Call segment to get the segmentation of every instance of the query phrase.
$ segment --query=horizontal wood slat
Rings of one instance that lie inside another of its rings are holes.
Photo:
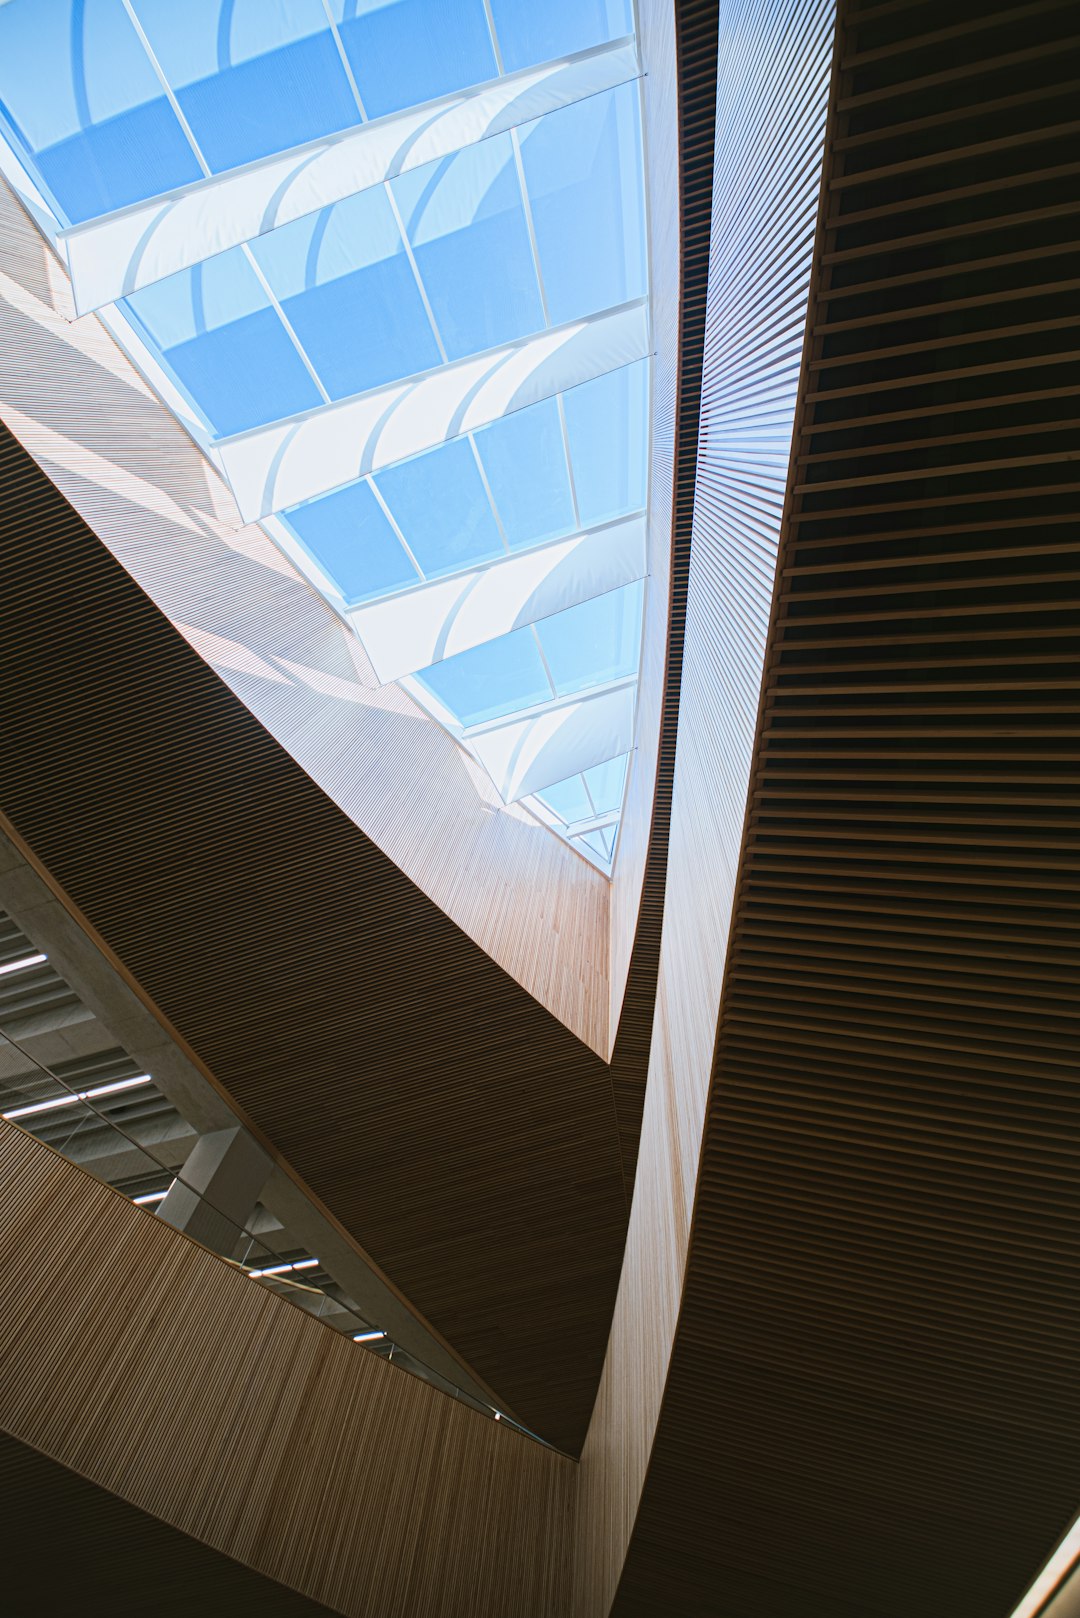
[[[1080,70],[1077,8],[1036,4],[972,8],[948,3],[846,7],[826,194],[848,199],[821,241],[750,797],[681,1312],[655,1446],[615,1614],[713,1614],[723,1618],[1006,1618],[1080,1505],[1080,1067],[1076,1017],[1080,966],[1079,548],[1072,278],[1042,266],[1078,251],[1072,131],[1059,131],[1061,98]],[[1017,354],[1039,326],[1054,340]],[[1043,199],[1041,208],[1017,206],[1024,186]],[[910,376],[895,356],[920,355]]]

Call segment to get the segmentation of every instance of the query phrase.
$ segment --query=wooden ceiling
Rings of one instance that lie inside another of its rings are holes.
[[[0,551],[0,687],[20,698],[5,705],[0,805],[25,841],[219,1082],[408,1297],[528,1426],[571,1451],[582,1437],[604,1348],[624,1240],[626,1201],[609,1069],[455,927],[320,791],[143,594],[24,451],[5,431],[0,448],[4,543]]]
[[[1080,1075],[1077,1064],[1080,588],[1078,472],[1080,173],[1080,17],[1074,4],[889,3],[845,7],[819,266],[733,935],[679,1333],[645,1493],[614,1613],[763,1618],[1005,1618],[1080,1505]]]
[[[682,372],[687,379],[679,408],[672,636],[655,818],[640,923],[613,1063],[607,1067],[462,934],[318,789],[154,607],[7,431],[0,426],[0,688],[20,696],[4,706],[0,810],[209,1070],[384,1271],[524,1423],[570,1454],[580,1449],[597,1386],[620,1269],[648,1058],[661,916],[696,445],[710,212],[716,48],[680,62],[684,146]]]

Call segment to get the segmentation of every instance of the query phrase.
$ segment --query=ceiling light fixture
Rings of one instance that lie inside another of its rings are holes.
[[[249,1277],[254,1278],[270,1275],[277,1275],[287,1272],[312,1268],[317,1266],[319,1262],[317,1258],[310,1258],[302,1260],[248,1270]]]
[[[353,1335],[353,1340],[357,1342],[365,1342],[378,1340],[386,1337],[385,1331],[379,1330],[373,1330],[368,1332],[358,1333]]]
[[[78,1092],[11,1110],[2,1114],[4,1119],[10,1121],[109,1095],[151,1083],[152,1079],[150,1075],[143,1074],[98,1086],[83,1092]]]
[[[47,956],[43,953],[36,953],[20,959],[0,965],[0,975],[11,973],[46,962]]]

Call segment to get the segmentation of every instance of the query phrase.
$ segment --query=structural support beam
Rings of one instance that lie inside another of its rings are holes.
[[[157,1210],[158,1218],[226,1257],[234,1257],[244,1228],[249,1226],[257,1201],[273,1170],[272,1160],[245,1130],[237,1126],[198,1138],[182,1169],[183,1180],[176,1180]]]
[[[469,734],[465,739],[489,774],[506,803],[512,803],[589,768],[627,753],[633,746],[635,680],[631,679],[575,699],[557,702],[528,717],[506,721]]]
[[[472,569],[354,609],[349,616],[366,649],[380,682],[395,681],[478,645],[646,576],[645,516],[640,514]]]
[[[58,241],[67,258],[78,314],[84,314],[237,245],[403,173],[637,77],[640,70],[634,40],[625,39],[504,77],[261,160],[236,171],[207,179],[61,232]]]
[[[642,299],[368,392],[219,441],[215,449],[245,521],[256,521],[491,423],[513,412],[645,357],[649,351],[648,300]]]

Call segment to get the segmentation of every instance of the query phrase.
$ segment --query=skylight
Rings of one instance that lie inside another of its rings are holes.
[[[640,78],[628,0],[296,0],[92,0],[10,0],[0,8],[0,129],[53,218],[43,222],[68,262],[79,310],[110,307],[123,317],[126,347],[231,481],[244,517],[258,519],[362,641],[380,681],[397,680],[487,771],[506,804],[519,804],[602,869],[610,869],[633,744],[645,577],[650,361]]]

